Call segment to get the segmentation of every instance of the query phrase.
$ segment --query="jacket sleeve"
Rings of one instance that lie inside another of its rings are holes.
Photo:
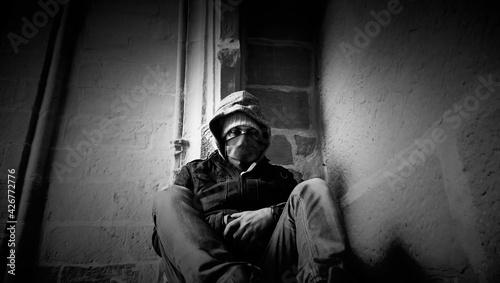
[[[184,165],[181,169],[174,182],[174,185],[182,186],[187,188],[191,190],[193,190],[194,186],[192,178],[192,173],[191,175],[189,164],[188,165]]]

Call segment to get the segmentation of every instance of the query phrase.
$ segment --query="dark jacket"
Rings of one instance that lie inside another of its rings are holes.
[[[182,168],[174,184],[186,187],[192,190],[194,194],[194,206],[204,212],[210,224],[217,232],[221,232],[222,219],[226,210],[234,210],[238,211],[255,210],[286,202],[291,192],[297,183],[289,171],[280,166],[270,164],[266,158],[262,159],[252,170],[240,174],[236,167],[221,157],[218,153],[214,152],[207,159],[192,161]]]
[[[193,192],[193,203],[194,207],[204,213],[207,221],[217,234],[222,236],[224,229],[223,219],[224,215],[241,211],[252,210],[278,205],[278,209],[280,214],[292,190],[297,184],[292,173],[280,166],[270,164],[268,159],[264,158],[251,170],[240,174],[237,168],[228,161],[221,157],[216,150],[206,159],[192,161],[183,166],[174,183],[174,184],[188,188]],[[153,231],[153,245],[156,251],[161,256],[156,229]]]
[[[184,165],[173,184],[189,188],[193,193],[193,206],[204,214],[207,221],[217,234],[222,236],[224,229],[223,219],[224,215],[240,211],[255,210],[274,205],[278,205],[277,211],[279,215],[292,190],[297,184],[292,173],[280,166],[270,164],[265,155],[271,141],[271,130],[259,101],[256,97],[245,91],[240,91],[231,94],[222,100],[217,111],[209,124],[217,150],[204,160],[194,160]],[[246,172],[240,173],[236,167],[227,159],[224,141],[221,134],[224,118],[235,112],[242,112],[252,118],[259,124],[263,139],[267,144],[256,161]],[[153,235],[153,246],[160,256],[156,226]]]

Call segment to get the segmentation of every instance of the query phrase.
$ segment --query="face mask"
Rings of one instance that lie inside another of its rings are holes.
[[[257,160],[263,150],[265,149],[266,145],[262,143],[260,143],[255,139],[245,134],[233,138],[226,141],[226,153],[231,162],[241,169],[243,167]]]

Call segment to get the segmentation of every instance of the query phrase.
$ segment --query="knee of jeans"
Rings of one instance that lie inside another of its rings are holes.
[[[319,178],[314,178],[302,182],[296,186],[292,194],[296,194],[302,196],[306,195],[307,194],[321,194],[328,193],[330,189],[328,187],[325,181]]]

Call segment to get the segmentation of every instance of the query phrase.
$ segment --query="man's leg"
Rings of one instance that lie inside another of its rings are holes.
[[[161,269],[159,270],[164,272],[166,277],[167,277],[168,282],[185,283],[185,282],[184,278],[180,272],[172,263],[168,258],[162,256],[160,268]],[[166,254],[163,247],[161,247],[162,253],[162,255],[166,255]],[[162,275],[162,273],[159,274]]]
[[[153,207],[153,216],[156,228],[161,244],[161,251],[163,259],[167,261],[167,265],[171,264],[166,273],[175,278],[167,278],[172,281],[178,280],[177,276],[182,275],[185,282],[232,282],[250,282],[249,277],[259,269],[242,262],[235,261],[233,256],[224,246],[222,242],[205,220],[202,213],[193,207],[193,194],[189,189],[179,186],[172,186],[156,195]]]
[[[312,179],[301,183],[295,187],[290,196],[263,257],[261,266],[263,270],[263,277],[265,282],[319,282],[325,282],[328,278],[328,274],[337,273],[343,269],[345,246],[345,238],[340,219],[340,213],[334,199],[333,193],[322,179]]]

